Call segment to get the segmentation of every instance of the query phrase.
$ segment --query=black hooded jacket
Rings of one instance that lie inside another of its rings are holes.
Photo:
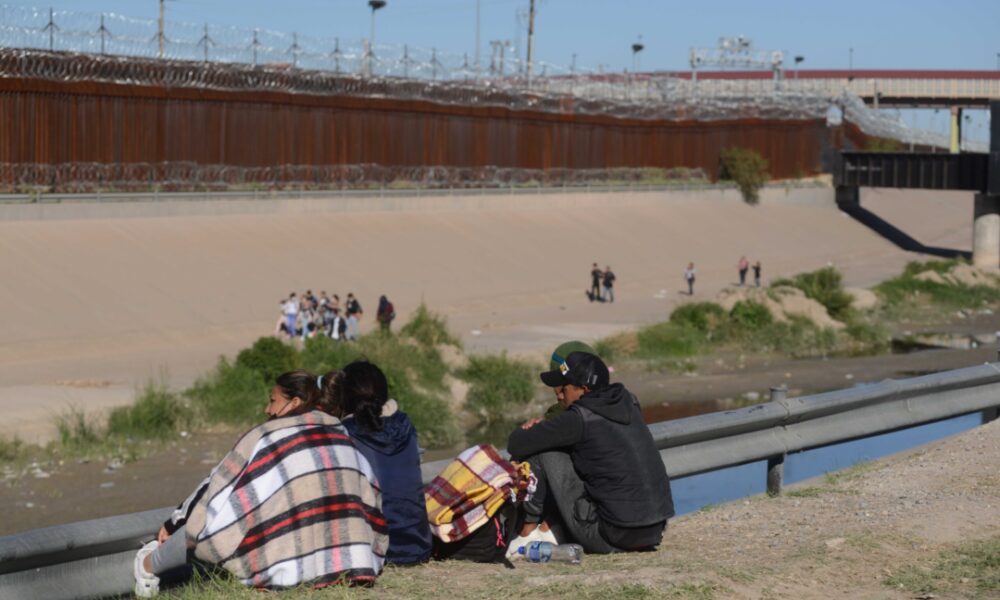
[[[668,476],[650,432],[642,420],[638,400],[621,384],[613,384],[603,389],[586,393],[563,413],[539,423],[526,430],[518,428],[509,436],[508,449],[513,459],[522,460],[545,451],[562,450],[569,453],[575,469],[584,483],[587,494],[596,504],[600,519],[617,527],[634,528],[662,523],[674,515],[674,511]]]

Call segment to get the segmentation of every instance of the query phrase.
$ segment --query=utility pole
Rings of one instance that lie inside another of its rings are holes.
[[[49,13],[49,19],[48,24],[41,31],[48,31],[49,35],[49,46],[50,52],[54,50],[54,38],[55,32],[59,29],[54,20],[54,13],[52,8],[50,6]]]
[[[106,46],[105,41],[110,32],[105,26],[104,18],[104,14],[102,12],[100,20],[100,26],[98,32],[101,38],[101,55],[105,54],[105,48]]]
[[[165,0],[159,0],[159,10],[158,31],[159,53],[159,58],[164,59],[165,22],[164,20],[165,16]]]
[[[526,68],[526,75],[528,87],[531,87],[532,73],[533,50],[534,34],[535,0],[530,0],[528,28],[527,53]]]
[[[475,43],[475,63],[476,79],[480,79],[481,67],[481,61],[480,48],[481,40],[480,36],[481,30],[481,0],[476,0],[476,20]]]

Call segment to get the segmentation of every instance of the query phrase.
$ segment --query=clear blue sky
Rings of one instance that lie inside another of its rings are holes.
[[[615,71],[631,66],[630,46],[641,33],[646,49],[641,57],[641,69],[686,69],[689,47],[714,47],[719,36],[745,35],[753,39],[757,48],[785,50],[789,55],[804,55],[803,68],[847,68],[849,48],[854,47],[854,68],[921,68],[996,69],[1000,44],[1000,0],[840,0],[836,2],[797,0],[537,0],[536,55],[546,62],[568,65],[574,52],[580,66],[596,67],[600,63]],[[167,20],[267,29],[350,40],[368,37],[369,13],[366,0],[167,0]],[[377,42],[414,45],[474,56],[476,0],[388,0],[388,6],[377,14]],[[111,12],[139,18],[157,18],[159,0],[0,0],[4,4],[47,7],[84,12]],[[528,9],[529,0],[481,0],[482,56],[488,57],[488,39],[515,39],[516,11]]]

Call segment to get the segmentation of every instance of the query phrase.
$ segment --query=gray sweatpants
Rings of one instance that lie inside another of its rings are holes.
[[[150,556],[150,560],[153,574],[158,575],[185,565],[188,561],[187,552],[186,536],[183,527],[169,537],[166,541],[156,548]]]
[[[606,542],[599,532],[599,520],[596,507],[586,493],[583,482],[576,473],[569,455],[564,452],[552,451],[539,454],[528,459],[532,472],[538,478],[538,486],[530,502],[523,504],[527,522],[537,522],[543,518],[546,504],[555,506],[568,535],[588,553],[611,553],[621,551]]]

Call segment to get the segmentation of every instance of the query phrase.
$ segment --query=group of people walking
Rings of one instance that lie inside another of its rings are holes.
[[[156,539],[143,546],[134,559],[135,592],[143,598],[158,594],[161,578],[191,567],[225,570],[248,586],[275,590],[304,584],[320,587],[330,584],[372,585],[386,564],[419,564],[433,557],[467,557],[478,544],[503,559],[534,541],[573,542],[594,553],[648,550],[658,546],[673,510],[668,476],[648,428],[643,424],[637,398],[619,383],[610,383],[608,368],[591,348],[580,342],[569,342],[557,348],[540,380],[553,390],[558,403],[542,417],[529,420],[512,432],[508,444],[513,463],[486,444],[462,452],[431,484],[423,487],[416,430],[409,418],[389,395],[387,378],[376,365],[362,360],[319,376],[298,369],[277,377],[264,410],[269,420],[245,433],[223,460],[163,524]],[[506,504],[514,511],[500,512]]]
[[[352,292],[348,294],[342,308],[340,298],[338,294],[327,295],[326,291],[321,291],[319,296],[314,295],[312,290],[307,290],[301,297],[292,291],[287,298],[280,301],[280,316],[275,327],[275,335],[284,336],[290,339],[299,338],[303,339],[323,335],[338,340],[356,340],[360,333],[359,323],[364,313],[360,303]],[[376,319],[382,330],[388,331],[395,316],[395,309],[386,296],[380,296]]]
[[[596,262],[592,264],[591,279],[591,286],[587,293],[588,299],[592,302],[596,301],[614,303],[614,284],[616,277],[610,266],[606,266],[604,270],[601,270]]]

